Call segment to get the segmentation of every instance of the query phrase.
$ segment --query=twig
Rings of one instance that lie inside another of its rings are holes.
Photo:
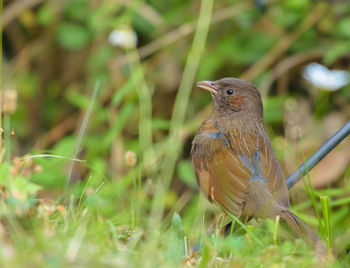
[[[142,59],[152,54],[158,50],[167,46],[188,35],[194,32],[197,21],[196,20],[186,23],[179,27],[162,36],[154,41],[144,46],[139,49],[139,53],[141,58]],[[234,5],[229,8],[225,8],[215,12],[212,17],[211,25],[233,17],[242,12],[249,7],[249,2],[241,2],[241,3]]]
[[[114,0],[120,4],[124,5],[136,11],[138,11],[139,15],[143,17],[154,26],[158,27],[164,23],[164,21],[162,17],[153,7],[146,3],[141,1],[120,0]]]
[[[138,49],[141,60],[161,49],[167,46],[172,44],[182,38],[189,35],[194,32],[197,21],[195,20],[190,22],[186,23],[175,29],[167,33],[155,40]],[[237,15],[242,13],[245,9],[249,8],[251,5],[250,1],[245,1],[238,4],[236,4],[230,7],[219,10],[213,13],[211,25],[233,17]],[[125,55],[119,57],[110,64],[116,69],[127,62]]]
[[[16,0],[18,1],[14,1],[5,8],[3,12],[2,22],[3,24],[3,28],[6,28],[9,23],[16,18],[25,10],[31,8],[44,1],[45,0]]]
[[[279,78],[281,76],[286,73],[291,69],[300,64],[304,62],[313,60],[319,58],[320,58],[325,54],[327,50],[323,48],[315,48],[317,49],[312,49],[308,51],[303,52],[294,54],[284,59],[277,64],[273,69],[263,80],[259,86],[259,89],[263,97],[267,96],[270,88],[273,82]]]
[[[307,30],[314,25],[327,10],[328,5],[324,3],[319,3],[315,8],[312,13],[309,14],[302,22],[295,31],[287,35],[279,41],[276,45],[272,47],[268,53],[264,55],[261,59],[250,68],[241,75],[241,78],[247,80],[252,80],[265,70],[284,52]]]
[[[18,17],[24,10],[29,9],[39,4],[45,0],[18,0],[13,2],[7,6],[4,10],[3,21],[3,28],[6,28],[8,24]],[[148,21],[155,26],[160,26],[163,22],[162,17],[150,6],[145,3],[138,3],[139,7],[139,14],[145,18]],[[133,1],[123,0],[117,0],[116,2],[126,6],[131,6],[129,3]],[[136,10],[138,8],[133,8]]]

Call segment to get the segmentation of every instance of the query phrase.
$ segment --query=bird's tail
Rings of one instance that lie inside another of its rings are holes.
[[[284,209],[280,211],[280,215],[295,232],[304,239],[304,241],[308,244],[316,251],[317,255],[324,256],[328,255],[327,254],[327,248],[325,244],[307,225],[299,218],[288,209]]]

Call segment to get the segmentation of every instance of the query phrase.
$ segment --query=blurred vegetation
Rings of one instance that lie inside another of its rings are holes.
[[[63,266],[170,267],[182,265],[228,267],[294,266],[307,267],[317,264],[311,251],[285,227],[277,231],[274,220],[250,224],[247,232],[224,238],[216,234],[207,236],[204,231],[214,222],[219,210],[205,200],[198,191],[189,156],[192,138],[200,123],[211,113],[210,95],[192,87],[198,80],[216,80],[223,77],[240,77],[255,83],[264,97],[264,117],[274,148],[286,174],[290,174],[307,157],[350,118],[350,84],[331,90],[315,86],[303,77],[303,68],[312,62],[321,63],[331,69],[350,71],[350,5],[347,1],[275,0],[264,1],[200,0],[193,1],[175,0],[168,1],[98,0],[43,1],[39,0],[4,0],[2,22],[2,100],[17,99],[16,106],[2,111],[3,142],[0,169],[0,267],[31,266],[59,267]],[[305,189],[301,183],[291,190],[292,210],[313,228],[327,238],[336,256],[334,266],[345,267],[349,265],[350,233],[350,143],[347,139],[309,173],[314,188],[316,213],[308,195],[310,184]],[[203,246],[200,253],[191,255],[189,249],[201,240]],[[329,198],[329,204],[319,201]]]

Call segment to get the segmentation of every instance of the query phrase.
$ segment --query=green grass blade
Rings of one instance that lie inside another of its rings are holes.
[[[279,225],[280,217],[281,216],[277,215],[275,221],[274,227],[273,236],[274,245],[277,246],[278,235],[279,229]]]
[[[305,188],[310,198],[312,203],[318,220],[320,233],[322,233],[324,232],[323,228],[324,228],[320,213],[319,212],[316,200],[316,196],[315,191],[312,185],[310,176],[308,168],[305,163],[306,163],[306,161],[304,152],[302,145],[301,147],[301,149],[303,161],[305,165],[306,171],[306,175],[307,179],[306,181],[304,176],[303,179],[303,180]],[[300,136],[301,146],[302,144],[303,144],[301,134]]]
[[[324,231],[323,235],[326,239],[328,248],[330,248],[330,211],[329,200],[328,196],[321,196],[320,201],[321,199],[322,211],[323,215]]]
[[[73,153],[71,159],[76,159],[80,149],[81,143],[85,133],[86,129],[95,101],[97,97],[98,92],[100,88],[100,82],[96,82],[94,87],[92,96],[90,102],[78,133],[77,139]],[[69,185],[74,166],[75,162],[74,161],[70,161],[69,163],[68,170],[64,187],[64,196],[65,200],[67,198],[68,190]]]

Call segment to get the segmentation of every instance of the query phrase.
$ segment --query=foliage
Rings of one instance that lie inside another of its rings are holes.
[[[219,236],[219,229],[207,236],[206,231],[220,211],[205,200],[198,191],[189,156],[192,138],[201,121],[210,113],[211,97],[192,87],[197,80],[213,80],[227,76],[240,77],[255,82],[264,97],[264,117],[274,148],[286,174],[292,171],[323,142],[323,138],[336,130],[344,121],[349,120],[350,84],[332,92],[321,91],[305,81],[302,76],[303,67],[313,61],[325,64],[331,69],[349,70],[349,24],[350,4],[343,2],[301,0],[281,1],[255,1],[199,0],[145,1],[71,0],[67,1],[41,1],[35,6],[21,10],[3,30],[3,52],[2,89],[15,88],[18,93],[16,113],[2,115],[4,147],[0,169],[0,267],[31,266],[59,267],[72,266],[171,267],[184,265],[229,267],[234,266],[258,267],[265,266],[308,267],[318,264],[312,252],[303,242],[273,220],[252,223],[244,230],[227,237]],[[333,267],[346,267],[350,262],[349,254],[350,220],[349,145],[345,142],[338,151],[345,164],[337,166],[332,176],[314,177],[312,172],[305,188],[300,187],[291,191],[292,210],[315,230],[319,229],[336,256]],[[128,43],[116,45],[110,40],[113,31],[128,37]],[[12,1],[4,1],[4,18],[8,13]],[[202,247],[199,253],[193,253],[191,248],[200,241]],[[95,98],[93,92],[97,82],[99,89]],[[133,48],[134,32],[137,37],[137,46]],[[86,129],[82,127],[84,119],[88,120]],[[327,174],[328,166],[321,173]]]

